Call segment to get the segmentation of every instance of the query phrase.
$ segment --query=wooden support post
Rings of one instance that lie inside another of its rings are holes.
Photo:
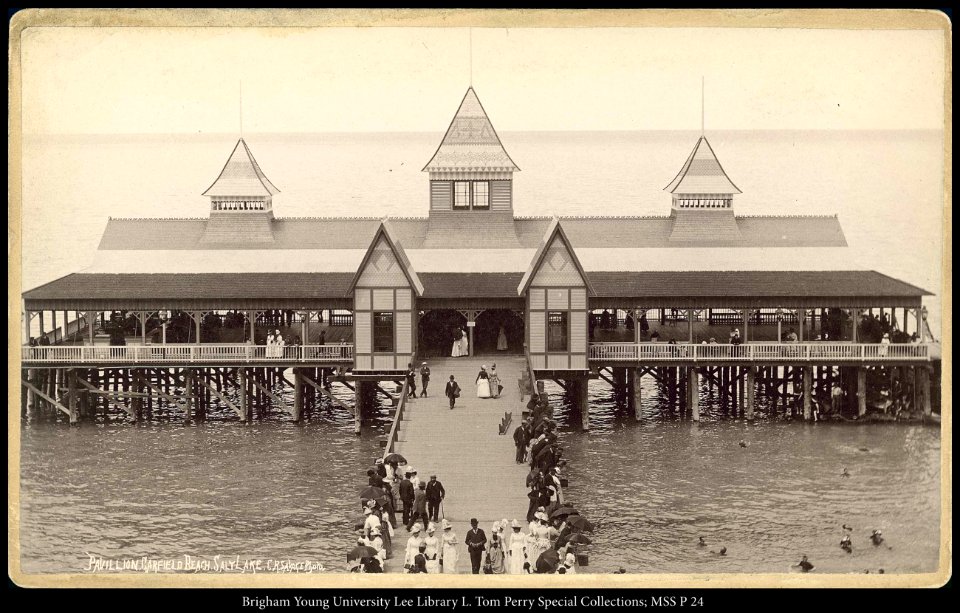
[[[143,399],[135,395],[131,401],[134,416],[136,421],[141,421],[143,417]],[[143,375],[141,369],[135,369],[133,375],[133,385],[135,393],[143,393],[143,388],[142,381]]]
[[[866,406],[867,390],[866,386],[867,376],[866,378],[867,372],[865,367],[861,366],[856,369],[857,373],[857,385],[856,389],[857,403],[857,414],[862,417],[866,412]]]
[[[590,426],[589,410],[588,387],[588,378],[581,378],[572,382],[574,386],[576,397],[576,401],[579,407],[581,418],[581,427],[583,431],[589,430]]]
[[[642,379],[639,368],[631,368],[629,372],[630,402],[634,414],[635,420],[639,421],[641,418],[641,400],[642,396],[641,391],[641,379]]]
[[[75,369],[70,369],[68,372],[69,402],[69,421],[71,425],[77,424],[79,420],[78,409],[78,400],[79,392],[77,380],[77,373]]]
[[[756,378],[757,366],[751,366],[747,368],[746,375],[746,407],[745,416],[747,420],[754,420]]]
[[[809,421],[812,417],[812,392],[814,371],[812,366],[805,366],[803,369],[802,383],[803,387],[803,417],[805,421]]]
[[[688,406],[690,410],[692,420],[696,422],[700,422],[699,395],[699,376],[696,367],[689,367],[687,377],[688,385]]]
[[[186,412],[185,423],[190,424],[192,420],[194,408],[193,409],[194,397],[194,373],[192,369],[186,369],[184,376],[184,394],[182,397],[185,402],[185,408]]]
[[[744,367],[737,367],[738,405],[738,416],[743,414],[745,405],[745,397],[746,385]]]
[[[918,404],[920,409],[924,415],[928,416],[932,414],[932,408],[930,384],[930,380],[931,368],[924,366],[917,366],[915,374],[915,378],[919,380],[915,382],[915,386],[918,391]]]
[[[304,401],[303,386],[301,371],[299,368],[295,368],[294,371],[294,423],[301,423],[302,419]]]
[[[688,333],[688,343],[694,343],[693,319],[694,320],[694,309],[687,309]]]
[[[251,422],[250,407],[250,401],[248,393],[248,388],[246,372],[246,368],[237,368],[237,377],[239,397],[241,417],[243,423],[248,424]]]
[[[356,436],[360,436],[361,431],[363,404],[364,395],[363,392],[363,382],[357,380],[354,391],[355,400],[354,411],[354,428]]]

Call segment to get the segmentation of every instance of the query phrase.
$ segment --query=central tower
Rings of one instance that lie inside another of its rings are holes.
[[[499,232],[505,246],[516,241],[513,219],[513,173],[520,170],[507,153],[473,88],[469,87],[436,152],[422,170],[429,173],[430,186],[429,229],[424,247],[442,247],[456,235],[461,245],[483,239],[485,232],[475,233],[480,226]]]

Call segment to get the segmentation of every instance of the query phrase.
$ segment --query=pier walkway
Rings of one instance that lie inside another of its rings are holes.
[[[493,522],[504,518],[517,520],[524,524],[528,503],[525,481],[528,466],[516,464],[512,431],[521,418],[522,409],[517,381],[526,365],[522,356],[499,355],[429,360],[431,379],[427,397],[407,402],[394,450],[404,456],[417,471],[421,480],[427,482],[431,474],[436,474],[446,490],[442,513],[453,525],[459,544],[458,573],[471,573],[469,554],[463,542],[472,517],[477,518],[489,541]],[[500,399],[477,399],[475,381],[481,365],[490,366],[495,360],[503,389]],[[399,526],[394,537],[394,556],[387,563],[387,572],[402,572],[403,553],[409,533]],[[452,373],[463,390],[452,411],[443,389]],[[508,410],[514,417],[506,434],[498,435],[500,421]],[[436,537],[442,537],[439,524]]]

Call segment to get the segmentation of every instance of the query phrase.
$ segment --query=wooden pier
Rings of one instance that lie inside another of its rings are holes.
[[[515,463],[516,449],[511,435],[513,428],[501,436],[498,429],[505,412],[511,412],[514,425],[518,423],[522,409],[517,381],[525,367],[524,357],[516,356],[489,356],[433,360],[429,362],[432,374],[427,398],[409,399],[406,404],[393,449],[405,457],[417,469],[420,480],[425,482],[435,473],[447,491],[442,514],[451,522],[461,544],[458,568],[460,573],[471,573],[469,554],[462,544],[471,518],[477,518],[489,540],[491,523],[504,519],[516,519],[525,525],[528,502],[525,479],[529,466]],[[504,389],[499,399],[480,399],[476,397],[475,380],[481,365],[489,365],[497,363],[497,371]],[[394,558],[387,562],[388,571],[402,566],[402,555],[395,553],[405,545],[408,534],[401,526],[394,537]],[[451,374],[463,389],[454,409],[450,409],[443,390]]]

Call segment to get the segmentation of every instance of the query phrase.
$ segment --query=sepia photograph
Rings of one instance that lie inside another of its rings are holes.
[[[936,587],[952,575],[950,356],[952,41],[948,18],[931,11],[547,11],[523,10],[307,11],[303,10],[25,10],[10,20],[8,429],[9,575],[21,586],[363,586],[352,574],[393,574],[389,586],[543,587],[776,586]]]

